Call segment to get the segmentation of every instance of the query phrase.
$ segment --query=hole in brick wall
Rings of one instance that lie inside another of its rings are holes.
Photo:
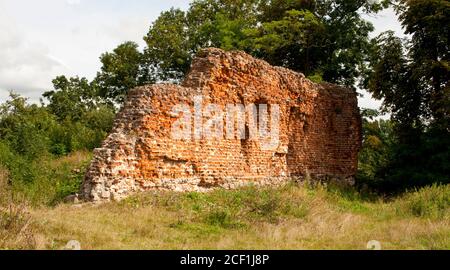
[[[245,161],[246,166],[249,167],[250,163],[249,159],[251,155],[250,150],[251,147],[249,137],[249,128],[247,124],[246,123],[245,128],[244,139],[241,139],[240,142],[240,150]]]
[[[309,126],[308,122],[305,121],[303,125],[303,132],[306,133],[308,132]]]
[[[239,99],[240,104],[245,104],[245,99],[242,93],[238,92],[240,93],[237,93],[237,95]]]
[[[295,115],[298,110],[298,108],[296,107],[290,107],[290,115]]]
[[[169,164],[173,165],[177,165],[184,164],[188,162],[188,160],[183,159],[177,160],[179,159],[175,159],[165,156],[163,158],[163,162]]]
[[[307,116],[299,110],[301,109],[296,106],[292,106],[291,108],[290,106],[290,112],[289,121],[293,123],[303,123],[303,132],[305,133],[308,131],[309,127],[309,125],[307,121],[306,120]]]
[[[257,119],[257,123],[256,126],[257,130],[260,130],[260,120],[261,122],[260,115],[260,109],[261,105],[266,105],[267,107],[267,113],[270,120],[271,108],[271,107],[267,99],[259,97],[254,103],[256,106],[256,114],[255,119]],[[249,136],[249,133],[247,133],[247,136]]]
[[[246,123],[245,128],[244,139],[241,139],[240,141],[241,149],[248,149],[249,147],[249,128],[247,124]]]

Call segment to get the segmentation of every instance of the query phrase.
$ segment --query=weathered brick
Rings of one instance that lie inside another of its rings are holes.
[[[93,160],[86,174],[82,189],[84,199],[93,201],[123,198],[133,192],[154,189],[167,189],[179,191],[205,191],[215,187],[233,188],[247,184],[268,185],[282,183],[291,177],[331,178],[347,181],[355,175],[357,167],[357,156],[361,143],[361,123],[356,94],[353,90],[327,83],[316,84],[306,79],[304,75],[281,67],[273,67],[264,61],[255,59],[242,52],[225,52],[219,49],[209,48],[199,52],[192,65],[191,70],[181,85],[161,84],[145,86],[130,90],[125,104],[116,117],[113,129],[100,148],[95,150]],[[260,142],[246,139],[174,140],[171,136],[171,126],[178,119],[169,113],[176,104],[187,104],[193,107],[193,97],[203,95],[203,104],[214,103],[225,109],[227,104],[278,104],[280,108],[280,143],[275,151],[261,151]]]

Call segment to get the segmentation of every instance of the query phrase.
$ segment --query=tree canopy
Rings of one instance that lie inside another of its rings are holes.
[[[410,38],[404,39],[397,37],[390,31],[382,34],[373,41],[373,51],[370,61],[369,75],[365,86],[377,98],[383,100],[383,109],[392,114],[391,118],[395,129],[394,135],[396,142],[393,146],[393,153],[389,163],[378,171],[379,177],[385,180],[386,189],[390,190],[413,186],[421,186],[435,182],[444,183],[450,183],[450,89],[449,48],[450,2],[441,0],[403,0],[395,2],[396,10],[403,27]]]
[[[388,4],[384,2],[353,0],[318,1],[262,0],[196,0],[191,3],[190,7],[186,12],[175,9],[165,12],[153,23],[144,39],[148,45],[145,51],[146,59],[157,71],[158,80],[180,80],[187,71],[193,56],[199,48],[212,46],[228,50],[239,49],[266,60],[272,64],[286,67],[303,73],[315,80],[324,80],[353,87],[366,68],[370,44],[369,33],[374,30],[372,24],[361,17],[363,13],[376,13]]]
[[[449,28],[444,26],[450,25],[450,5],[449,1],[431,0],[410,0],[406,1],[399,1],[396,9],[406,34],[412,35],[409,40],[403,40],[394,36],[393,32],[382,33],[375,41],[371,73],[367,88],[373,93],[375,97],[384,100],[384,108],[392,114],[394,120],[401,124],[403,129],[409,129],[416,128],[421,130],[427,126],[448,130],[450,122],[450,93],[449,76],[450,72],[449,59]]]

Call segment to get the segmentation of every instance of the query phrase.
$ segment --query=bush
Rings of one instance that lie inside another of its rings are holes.
[[[25,195],[28,200],[34,204],[42,203],[53,204],[70,194],[78,191],[80,186],[89,155],[85,150],[91,150],[99,146],[111,127],[115,109],[106,105],[91,106],[87,110],[83,104],[78,104],[82,109],[76,121],[73,117],[62,118],[52,113],[48,106],[28,105],[26,99],[11,93],[11,99],[0,105],[0,165],[7,169],[9,173],[9,184],[15,193]],[[74,169],[78,173],[72,173]]]
[[[4,168],[8,168],[8,186],[14,194],[24,196],[26,200],[35,205],[42,204],[52,205],[62,201],[63,198],[79,191],[86,168],[90,160],[91,156],[90,152],[82,151],[76,152],[59,158],[43,157],[39,160],[26,160],[22,157],[7,151],[6,147],[0,143],[0,163]]]
[[[401,198],[397,200],[397,208],[399,212],[418,217],[435,218],[433,219],[444,218],[450,218],[450,185],[441,185],[433,184],[432,186],[423,188],[414,192],[408,193]]]
[[[370,121],[373,116],[363,118],[363,146],[359,154],[357,181],[358,188],[369,188],[379,193],[390,195],[397,195],[407,190],[424,187],[434,184],[450,184],[450,137],[448,131],[435,129],[431,128],[424,131],[420,130],[416,130],[411,134],[399,136],[399,127],[393,124],[393,121],[376,120]],[[363,115],[369,112],[363,111]]]
[[[241,224],[236,216],[232,214],[228,211],[223,209],[213,209],[207,213],[205,219],[206,223],[210,225],[217,226],[224,228],[238,228],[243,226],[243,224]]]
[[[415,138],[411,138],[411,142],[404,142],[396,146],[394,155],[388,167],[380,172],[380,177],[385,180],[379,184],[379,189],[395,192],[400,192],[408,189],[412,189],[424,187],[434,184],[450,184],[450,135],[447,133],[442,133],[431,130],[430,131],[420,134]]]

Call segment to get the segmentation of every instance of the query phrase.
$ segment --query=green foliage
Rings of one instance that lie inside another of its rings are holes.
[[[449,43],[450,31],[448,25],[450,25],[450,5],[449,1],[435,0],[410,0],[406,1],[400,1],[397,7],[399,17],[406,34],[412,35],[408,55],[413,60],[410,64],[409,68],[410,72],[407,76],[414,79],[418,82],[417,91],[423,96],[424,100],[423,104],[425,117],[431,120],[433,125],[441,129],[448,129],[450,122],[450,56]]]
[[[112,108],[106,105],[95,105],[99,107],[86,108],[84,104],[76,104],[68,105],[64,110],[53,110],[56,108],[62,108],[64,102],[52,101],[47,107],[27,104],[25,99],[15,94],[11,94],[11,99],[0,105],[0,131],[1,139],[13,152],[30,160],[36,159],[50,153],[55,154],[64,154],[72,151],[84,149],[92,149],[98,146],[111,127],[114,115]],[[53,92],[52,97],[60,96],[65,90]]]
[[[73,77],[75,78],[67,78],[64,76],[59,76],[52,81],[55,90],[45,92],[42,96],[50,102],[47,106],[48,110],[60,120],[68,119],[76,121],[80,120],[85,112],[95,107],[98,101],[98,90],[85,78]]]
[[[314,73],[316,74],[309,75],[307,78],[316,83],[320,83],[324,82],[323,75],[324,74],[318,73]]]
[[[389,161],[378,168],[378,178],[384,180],[378,184],[381,190],[395,192],[409,188],[420,187],[434,183],[450,183],[449,175],[450,153],[449,143],[450,133],[450,101],[449,72],[448,63],[450,59],[448,47],[449,28],[441,26],[449,24],[450,4],[446,1],[407,0],[397,2],[396,9],[406,33],[410,35],[410,40],[403,40],[397,37],[390,31],[382,34],[375,39],[371,59],[371,70],[366,81],[367,88],[376,98],[383,99],[383,110],[391,113],[394,132],[395,143],[392,147]]]
[[[369,91],[378,99],[383,99],[383,110],[392,114],[392,119],[400,124],[414,128],[421,128],[421,117],[425,115],[423,104],[424,104],[424,96],[417,87],[419,83],[417,79],[413,77],[411,72],[408,68],[408,59],[405,53],[405,42],[399,38],[394,36],[394,32],[389,31],[378,36],[374,41],[376,44],[374,50],[372,63],[373,67],[372,72],[369,77],[368,86]]]
[[[42,155],[45,155],[51,143],[51,139],[47,135],[52,129],[56,123],[55,117],[47,112],[45,109],[36,105],[26,105],[26,99],[11,92],[11,99],[0,105],[0,138],[7,144],[11,151],[30,158],[36,158]]]
[[[59,91],[53,93],[50,105],[46,106],[31,104],[27,104],[26,99],[13,93],[10,99],[0,105],[0,165],[8,171],[9,176],[8,183],[16,193],[24,195],[26,199],[34,203],[50,203],[61,200],[65,196],[78,191],[83,171],[74,179],[70,171],[74,167],[80,166],[75,158],[75,163],[65,163],[55,169],[52,164],[59,157],[63,158],[67,155],[79,150],[92,149],[99,146],[106,135],[112,124],[113,112],[110,107],[104,105],[88,108],[79,100],[61,110],[63,103],[59,98],[63,93],[70,94],[66,90],[73,88],[62,87]],[[60,76],[59,82],[71,83]],[[76,93],[70,93],[73,97]]]
[[[388,120],[374,120],[374,118],[379,116],[379,111],[366,109],[362,111],[363,121],[363,129],[362,148],[359,154],[358,160],[359,160],[358,168],[357,183],[359,186],[368,185],[373,188],[378,181],[383,181],[379,177],[379,172],[388,165],[392,158],[392,149],[395,143],[395,139],[392,122]]]
[[[334,82],[353,87],[359,76],[364,73],[370,47],[369,34],[373,30],[373,26],[361,17],[361,13],[375,13],[386,6],[385,2],[336,0],[332,1],[289,1],[285,0],[269,1],[245,0],[196,0],[191,3],[190,7],[186,12],[175,9],[161,13],[160,17],[152,24],[146,37],[145,59],[155,72],[157,80],[181,80],[188,70],[193,56],[200,48],[213,46],[228,50],[239,49],[266,60],[272,64],[286,67],[302,72],[318,81]]]
[[[395,121],[389,120],[372,120],[379,114],[374,111],[363,111],[363,146],[359,154],[359,162],[357,179],[357,183],[360,188],[368,187],[379,192],[391,194],[394,193],[402,192],[408,189],[418,188],[431,185],[434,183],[446,184],[450,183],[450,161],[450,137],[438,129],[431,129],[426,132],[420,132],[412,133],[410,130],[409,137],[399,137],[399,131]],[[400,133],[404,136],[406,133]]]
[[[5,150],[0,143],[0,164],[6,168],[8,172],[8,186],[14,196],[22,198],[34,205],[53,205],[61,201],[65,197],[79,192],[83,177],[90,158],[90,154],[83,152],[77,152],[61,158],[42,157],[38,160],[25,160],[19,155],[12,155],[11,159],[7,159],[2,155]]]
[[[236,217],[229,213],[228,211],[224,210],[217,210],[215,209],[211,211],[205,216],[205,222],[210,225],[228,229],[236,228],[244,226],[244,225],[240,223],[235,220]]]
[[[432,186],[415,191],[407,194],[400,198],[396,202],[398,212],[418,217],[432,218],[437,219],[445,218],[450,219],[450,190],[449,186],[432,184]]]
[[[315,58],[314,54],[322,50],[320,43],[324,37],[325,33],[325,28],[323,23],[310,10],[297,10],[294,9],[285,11],[285,16],[278,20],[263,22],[261,27],[254,29],[250,29],[246,31],[250,38],[251,51],[255,51],[256,54],[260,55],[273,64],[285,66],[295,70],[302,71],[307,75],[319,68],[319,59]]]
[[[97,75],[94,81],[99,86],[100,96],[107,98],[112,101],[122,103],[128,90],[140,85],[148,84],[154,82],[153,74],[150,71],[144,60],[144,55],[138,49],[138,45],[133,42],[126,42],[116,47],[112,52],[106,52],[99,57],[102,64],[101,70]]]
[[[186,18],[185,12],[178,9],[172,9],[161,13],[157,20],[153,23],[144,39],[147,44],[144,54],[148,65],[154,69],[157,75],[158,80],[181,79],[189,68],[192,55],[191,44],[188,32],[189,27]]]
[[[429,125],[448,131],[450,115],[450,100],[449,89],[450,69],[448,64],[450,60],[448,46],[449,28],[441,26],[450,24],[450,4],[446,1],[408,0],[410,1],[399,1],[397,12],[407,35],[411,35],[411,39],[407,42],[395,37],[391,31],[381,34],[375,41],[376,45],[372,57],[372,64],[373,70],[369,76],[368,89],[378,98],[383,98],[385,108],[392,111],[393,119],[401,125],[401,129],[405,130],[406,135],[411,131],[407,129],[417,129],[422,130]]]
[[[392,192],[400,192],[409,189],[422,187],[430,185],[434,183],[443,184],[450,184],[450,136],[438,130],[431,130],[427,132],[416,134],[414,138],[409,138],[415,144],[407,143],[399,143],[393,147],[393,153],[392,158],[388,165],[385,169],[381,169],[379,176],[383,181],[379,183],[379,189]]]

